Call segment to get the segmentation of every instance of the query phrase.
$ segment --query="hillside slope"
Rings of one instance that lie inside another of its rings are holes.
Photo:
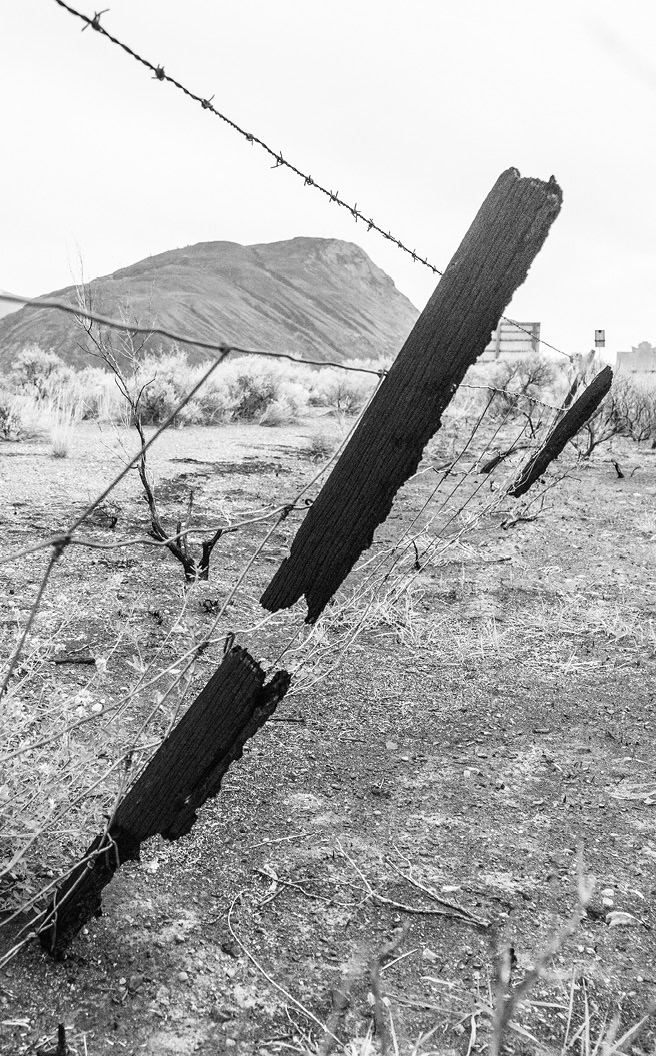
[[[208,242],[160,254],[90,282],[93,306],[104,315],[126,317],[143,325],[157,325],[210,340],[328,360],[396,354],[419,314],[415,308],[359,246],[338,240],[301,237],[287,241],[249,246],[228,242]],[[56,352],[70,364],[80,368],[91,361],[84,347],[85,339],[73,317],[57,311],[26,307],[0,319],[0,370],[10,369],[14,355],[31,343]],[[74,286],[48,295],[76,302]],[[171,344],[155,336],[148,341],[151,349]],[[206,353],[189,348],[192,360],[206,358]]]

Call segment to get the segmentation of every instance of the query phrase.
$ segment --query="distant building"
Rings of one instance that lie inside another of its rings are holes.
[[[637,347],[632,347],[631,351],[617,351],[617,367],[628,372],[638,372],[643,373],[650,372],[656,372],[656,347],[646,341],[642,341]]]
[[[487,362],[502,358],[524,357],[540,351],[540,322],[518,322],[506,319],[501,319],[497,328],[492,334],[491,340],[480,358],[479,362]]]

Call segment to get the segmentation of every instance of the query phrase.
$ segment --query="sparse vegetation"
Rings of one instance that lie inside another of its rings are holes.
[[[75,407],[75,418],[123,425],[130,424],[136,405],[142,425],[160,425],[175,409],[183,397],[207,369],[210,361],[193,365],[181,349],[165,355],[144,352],[140,347],[118,349],[100,332],[96,334],[96,357],[105,365],[76,371],[66,367],[59,357],[32,346],[10,376],[0,407],[0,429],[16,433],[17,395],[24,403],[31,401],[34,413],[47,417],[59,406]],[[214,425],[242,421],[275,426],[287,425],[320,408],[346,419],[359,412],[375,387],[376,375],[347,374],[330,367],[311,370],[293,363],[262,357],[235,357],[222,364],[198,395],[176,415],[175,426]],[[375,370],[384,369],[381,363],[355,361],[353,365]]]
[[[5,392],[0,392],[0,439],[5,440],[20,439],[21,424],[20,415],[18,409],[16,397],[13,393]]]
[[[138,991],[171,1022],[186,1009],[187,979],[196,1017],[215,1027],[214,977],[249,1010],[218,1021],[222,1039],[236,1022],[254,1051],[273,1021],[281,1032],[297,1006],[312,1012],[313,1032],[292,1024],[276,1052],[321,1052],[326,1022],[352,1053],[379,1052],[382,1038],[395,1039],[399,1052],[540,1052],[540,1043],[560,1038],[564,1050],[615,1052],[648,1023],[638,1000],[619,1008],[618,953],[606,918],[580,913],[561,943],[548,945],[549,928],[571,919],[571,883],[559,888],[550,873],[572,875],[576,844],[587,840],[600,878],[612,870],[620,910],[647,918],[631,870],[639,857],[613,768],[621,762],[628,774],[627,798],[652,795],[637,747],[653,717],[639,670],[653,658],[654,636],[637,532],[651,532],[638,499],[626,497],[636,518],[627,595],[619,599],[589,547],[590,519],[604,516],[617,481],[600,465],[567,489],[556,514],[547,507],[536,523],[503,530],[508,506],[483,484],[479,508],[462,508],[481,483],[475,458],[493,436],[507,446],[526,411],[520,399],[484,426],[457,466],[457,498],[433,520],[413,521],[453,461],[490,393],[466,389],[439,434],[398,510],[409,535],[375,541],[376,559],[399,563],[382,594],[346,591],[307,634],[287,637],[293,615],[262,619],[257,600],[272,566],[253,568],[253,586],[217,628],[213,617],[272,523],[255,517],[246,533],[225,534],[203,593],[182,591],[156,546],[122,549],[113,517],[86,525],[93,549],[72,548],[57,569],[0,716],[4,753],[0,797],[0,881],[9,911],[24,909],[89,843],[130,778],[131,759],[145,760],[217,661],[229,631],[273,659],[284,649],[296,682],[279,718],[249,748],[258,771],[235,766],[219,810],[210,805],[202,823],[238,835],[223,844],[226,859],[187,863],[185,845],[149,847],[139,871],[124,874],[129,892],[165,860],[170,885],[148,906],[139,887],[134,903],[109,912],[76,941],[104,956],[105,942],[115,942],[125,981],[150,950],[154,981],[118,986],[139,1024]],[[177,432],[157,467],[156,540],[172,539],[186,561],[192,490],[204,515],[209,488],[226,525],[294,493],[335,448],[345,404],[336,405],[329,371],[300,372],[292,365],[242,359],[226,362],[178,416],[178,426],[247,421],[243,430]],[[7,414],[19,405],[71,440],[70,422],[108,420],[135,427],[141,408],[153,427],[199,376],[181,352],[159,361],[145,354],[121,383],[99,367],[65,376],[45,398],[18,388],[6,395]],[[259,430],[257,443],[276,449],[275,464],[258,460],[252,473],[242,453],[222,474],[194,468],[210,457],[205,444],[231,432],[254,435],[253,423],[286,426],[307,413],[321,416],[304,442],[293,429],[279,439]],[[174,944],[169,964],[161,955],[168,934],[157,913],[183,919],[169,892],[199,914],[192,971]],[[25,620],[20,602],[34,587],[34,556],[13,565],[5,609],[6,652]],[[144,502],[135,473],[121,496],[121,535],[143,537]],[[436,894],[494,922],[495,935],[430,913]],[[51,442],[44,479],[56,473],[75,490],[73,443],[58,457]],[[228,913],[237,954],[216,953],[214,923]],[[632,980],[648,961],[650,933],[635,930],[637,965],[620,967]],[[82,668],[55,661],[88,645],[96,662]],[[253,952],[275,982],[250,977],[244,951]],[[291,536],[284,521],[270,546],[277,562]],[[29,948],[21,956],[33,979],[42,980],[42,964]],[[609,829],[627,848],[621,861],[609,858]],[[344,1009],[325,1007],[325,993],[348,990]],[[284,1011],[275,981],[297,995]],[[29,507],[46,509],[34,480]],[[341,976],[339,966],[359,958],[363,968]],[[82,423],[79,431],[102,447],[96,429]],[[594,791],[578,752],[594,765]],[[562,551],[562,510],[572,517]],[[96,957],[83,976],[93,989]],[[71,1028],[69,1042],[83,1049],[82,1036]],[[589,999],[587,980],[594,971],[597,989]],[[554,397],[567,386],[556,376]]]
[[[55,394],[55,390],[61,386],[70,373],[62,359],[53,352],[45,351],[35,344],[26,348],[15,357],[11,377],[18,390],[32,396],[39,401],[43,401]]]
[[[239,1024],[248,1051],[286,1025],[285,1000],[238,948],[229,955],[216,946],[236,891],[242,892],[230,919],[234,935],[276,981],[355,1053],[378,1052],[383,1029],[397,1037],[399,1053],[465,1052],[469,1043],[532,1056],[548,1041],[592,1056],[597,1040],[652,1035],[645,1014],[649,952],[651,932],[635,923],[629,965],[615,944],[623,929],[609,926],[600,894],[610,884],[626,920],[651,919],[637,867],[647,835],[634,840],[635,805],[648,814],[651,789],[642,745],[653,716],[643,672],[655,650],[640,538],[624,534],[627,522],[648,533],[641,500],[630,496],[617,530],[628,550],[626,596],[620,600],[589,544],[592,517],[604,523],[615,480],[599,465],[525,533],[512,564],[502,564],[509,538],[491,513],[474,534],[416,574],[412,588],[369,605],[355,583],[293,647],[288,661],[296,671],[294,694],[246,753],[250,764],[233,768],[227,795],[206,809],[201,830],[220,842],[225,856],[198,857],[193,841],[147,847],[140,867],[126,868],[119,900],[77,940],[71,956],[87,957],[84,978],[91,989],[106,984],[108,948],[125,980],[140,971],[147,950],[153,982],[113,984],[125,999],[127,1023],[142,1025],[139,994],[166,1015],[160,1029],[173,1032],[182,1012],[215,1027],[216,989],[232,1012],[222,1036]],[[87,846],[130,776],[129,759],[145,759],[220,657],[226,628],[273,658],[289,638],[277,619],[262,625],[256,597],[270,569],[262,567],[240,607],[212,632],[212,613],[189,594],[184,602],[158,551],[148,547],[136,559],[120,549],[71,552],[54,574],[50,605],[43,608],[2,710],[3,774],[0,786],[2,883],[8,910],[20,910]],[[226,511],[277,499],[282,486],[316,471],[290,453],[282,457],[286,478],[265,469],[250,475],[240,457],[224,476]],[[225,550],[200,598],[225,598],[233,576],[269,528],[224,538]],[[35,579],[32,556],[13,565],[4,616],[9,646],[24,618],[20,603]],[[184,430],[169,438],[163,479],[175,480],[179,458],[207,458],[200,432]],[[576,899],[576,845],[584,842],[599,892],[589,915]],[[280,1052],[321,1052],[322,1029],[310,1020],[311,1029],[290,1025]],[[494,923],[495,934],[437,914],[436,896]],[[12,990],[24,971],[41,984],[45,971],[39,952],[30,946],[12,966]],[[122,526],[143,520],[143,503],[134,477],[122,501]],[[420,508],[433,487],[429,474],[409,484],[408,505]],[[86,668],[52,661],[89,645],[96,662]],[[439,534],[437,523],[414,537],[422,559]],[[119,541],[109,523],[86,531],[104,544]],[[349,1004],[334,1016],[329,994],[346,988]],[[44,509],[35,476],[24,493],[34,509]],[[213,643],[188,672],[184,663],[208,636]],[[570,518],[565,553],[558,536],[563,509]],[[84,1051],[81,1030],[71,1020],[68,1042]],[[56,466],[74,488],[71,458]],[[170,937],[187,933],[179,922],[188,920],[194,946]],[[317,423],[316,447],[330,448]],[[572,921],[555,944],[549,934]],[[199,488],[217,478],[206,471]],[[170,518],[176,498],[163,503]],[[617,998],[632,987],[638,997]]]
[[[511,359],[503,359],[494,364],[489,377],[489,393],[491,400],[490,411],[498,417],[520,415],[526,420],[528,436],[533,437],[550,413],[548,405],[556,399],[556,394],[563,381],[564,375],[556,363],[539,354],[534,354],[529,356]]]
[[[51,432],[51,453],[54,458],[68,458],[70,441],[70,426],[55,426]]]
[[[310,438],[305,449],[307,455],[313,462],[321,462],[326,460],[332,453],[336,446],[335,441],[330,435],[324,432],[319,432],[313,434]]]

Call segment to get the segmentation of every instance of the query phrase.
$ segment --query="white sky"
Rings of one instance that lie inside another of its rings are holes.
[[[512,164],[527,176],[557,177],[564,191],[563,211],[508,313],[515,318],[542,321],[542,337],[573,354],[591,348],[596,328],[606,328],[609,352],[656,338],[656,56],[656,2],[650,0],[362,0],[108,0],[105,27],[197,93],[214,97],[214,105],[423,254],[444,269],[497,175]],[[357,241],[420,308],[434,287],[434,276],[283,169],[272,170],[270,158],[172,87],[153,80],[145,69],[50,0],[12,0],[0,7],[1,194],[0,287],[33,296],[70,284],[78,275],[78,249],[88,279],[165,250],[202,241],[265,242],[305,235]],[[88,0],[71,1],[87,14],[95,13]]]

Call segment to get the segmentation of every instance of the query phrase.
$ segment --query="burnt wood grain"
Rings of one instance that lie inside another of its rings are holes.
[[[266,684],[263,670],[244,648],[233,646],[205,687],[161,746],[116,810],[107,829],[94,840],[80,862],[57,890],[48,909],[36,924],[42,946],[52,955],[59,956],[74,936],[89,919],[100,914],[102,891],[124,861],[138,859],[141,843],[157,834],[173,841],[189,832],[197,818],[197,809],[209,798],[217,794],[223,777],[231,763],[240,757],[245,744],[271,715],[289,687],[290,675],[281,670]]]
[[[483,351],[504,310],[544,242],[562,203],[562,193],[553,176],[549,182],[521,177],[514,167],[504,172],[493,187],[348,444],[298,530],[288,558],[283,561],[260,600],[270,612],[291,606],[305,594],[308,608],[306,622],[314,622],[354,566],[361,553],[371,545],[376,527],[388,517],[397,490],[416,470],[426,443],[439,430],[443,413],[469,368]]]

